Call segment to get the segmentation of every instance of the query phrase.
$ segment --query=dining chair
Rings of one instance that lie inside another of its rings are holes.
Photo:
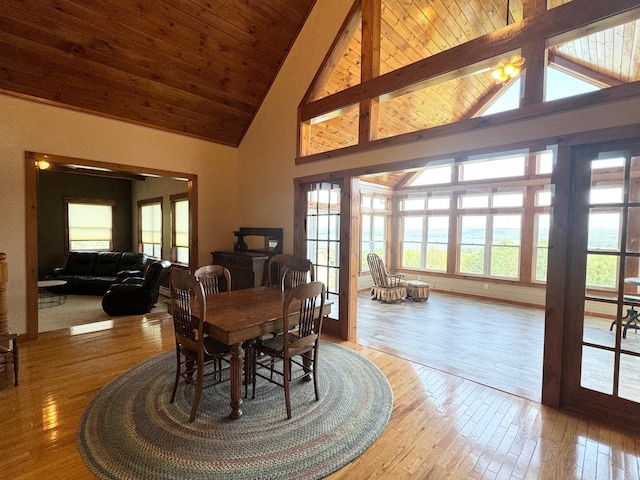
[[[286,254],[277,254],[270,257],[267,266],[267,286],[285,291],[293,288],[300,284],[315,281],[315,275],[313,263],[307,258]]]
[[[202,390],[229,380],[229,376],[223,374],[229,370],[230,360],[230,347],[204,334],[204,319],[206,315],[206,300],[203,286],[199,280],[187,270],[182,268],[171,268],[171,284],[170,288],[172,312],[176,344],[176,369],[175,380],[170,402],[174,402],[180,379],[184,379],[186,385],[194,385],[195,391],[189,421],[193,423],[199,404]],[[223,369],[223,362],[228,366]]]
[[[206,265],[198,268],[194,273],[195,277],[199,279],[203,287],[205,295],[217,294],[223,292],[231,292],[231,275],[229,270],[225,267],[221,265]]]
[[[198,278],[203,287],[205,296],[223,293],[229,293],[231,290],[231,274],[228,268],[221,265],[212,264],[199,267],[193,275]],[[248,397],[248,388],[251,378],[251,370],[252,365],[250,361],[245,360],[244,366],[245,374],[245,397]],[[252,353],[250,349],[253,347],[253,341],[248,341],[243,343],[242,347],[246,353],[247,358],[251,357]]]
[[[315,281],[301,284],[287,291],[283,300],[282,334],[263,341],[254,345],[253,394],[255,398],[256,377],[260,377],[284,388],[287,418],[291,419],[290,386],[291,382],[303,380],[309,381],[313,378],[316,401],[320,400],[318,380],[318,356],[323,317],[323,311],[326,293],[325,287],[322,282]],[[292,302],[299,302],[299,308],[292,314],[298,317],[297,327],[293,329],[287,328],[291,313],[290,308]]]
[[[390,274],[386,269],[383,261],[376,253],[368,253],[367,260],[373,282],[371,293],[373,299],[381,300],[385,303],[403,301],[407,295],[406,283],[402,279],[403,275],[399,274]]]

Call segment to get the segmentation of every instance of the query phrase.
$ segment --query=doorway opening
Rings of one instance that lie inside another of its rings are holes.
[[[42,269],[40,260],[44,239],[49,232],[40,230],[38,212],[43,206],[39,191],[40,175],[49,170],[48,175],[64,176],[65,181],[59,184],[57,192],[59,197],[63,197],[64,183],[73,183],[74,179],[92,179],[82,188],[89,189],[85,196],[90,196],[96,182],[117,180],[126,183],[137,182],[142,185],[138,190],[140,196],[150,195],[149,184],[165,183],[160,189],[166,189],[168,184],[174,184],[173,188],[181,191],[180,196],[189,199],[189,230],[188,261],[190,265],[197,261],[197,245],[194,240],[197,236],[197,176],[178,172],[119,165],[103,162],[32,152],[25,152],[26,170],[26,191],[27,207],[26,211],[27,239],[27,337],[34,340],[40,331],[39,314],[42,310],[38,308],[38,280],[42,280],[48,269],[58,265],[45,265]],[[136,225],[137,221],[129,220],[129,231],[115,232],[115,237],[123,236],[126,251],[138,251],[139,239]],[[60,251],[56,255],[64,261],[50,261],[64,264],[65,257],[60,255],[64,250],[64,232],[60,235],[60,228],[65,229],[63,218],[58,218],[57,231],[50,233],[60,245]],[[133,219],[137,214],[134,197],[130,195],[128,201],[123,202],[129,210],[129,217]],[[42,170],[43,160],[49,165],[46,170]],[[50,195],[56,195],[56,187]],[[60,204],[64,201],[59,198]]]

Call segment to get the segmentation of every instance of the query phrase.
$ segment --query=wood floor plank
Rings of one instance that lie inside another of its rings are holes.
[[[451,479],[460,480],[482,479],[623,479],[639,480],[640,443],[636,434],[609,427],[598,422],[545,407],[539,403],[373,348],[326,337],[358,352],[378,366],[389,380],[394,394],[394,405],[390,421],[382,434],[360,457],[328,477],[332,480],[375,479]],[[12,433],[0,436],[0,469],[6,479],[93,479],[78,453],[75,437],[78,423],[85,408],[102,386],[129,368],[154,355],[174,348],[172,324],[167,314],[119,318],[111,323],[84,327],[41,334],[38,340],[20,344],[20,387],[8,385],[0,390],[0,431]]]

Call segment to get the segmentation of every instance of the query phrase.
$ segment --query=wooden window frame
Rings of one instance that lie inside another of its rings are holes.
[[[360,274],[369,274],[369,269],[363,256],[364,252],[364,241],[371,245],[377,243],[373,238],[373,219],[376,217],[384,217],[385,219],[383,246],[382,258],[384,259],[386,265],[390,263],[387,257],[389,250],[390,229],[392,222],[392,214],[391,207],[393,200],[392,195],[369,191],[365,189],[360,193],[361,200],[365,197],[371,198],[372,202],[372,206],[366,208],[361,204],[360,227],[360,240],[359,251],[361,260],[360,267]],[[362,219],[364,215],[369,215],[372,221],[371,224],[370,239],[365,239],[363,235],[363,226]],[[376,198],[384,198],[387,205],[385,209],[374,208],[373,203]]]
[[[158,259],[162,258],[163,238],[163,197],[155,197],[148,199],[140,200],[137,202],[138,212],[138,237],[139,241],[138,246],[138,251],[142,253],[144,250],[143,236],[142,219],[142,211],[143,207],[159,204],[161,212],[160,219],[160,233],[161,237],[160,244],[160,256],[149,255],[150,258]],[[149,245],[156,245],[158,244],[152,243]]]
[[[116,228],[115,215],[116,201],[103,199],[92,199],[69,197],[63,197],[64,207],[64,217],[65,255],[69,255],[71,252],[80,250],[72,250],[70,243],[69,213],[68,208],[69,204],[92,204],[106,206],[110,206],[112,211],[111,239],[109,249],[100,251],[113,251],[116,237]]]
[[[189,265],[189,260],[186,262],[179,262],[177,252],[179,247],[176,243],[177,234],[176,229],[176,202],[187,201],[190,209],[190,204],[188,192],[183,192],[185,193],[175,194],[170,196],[171,210],[171,249],[170,258],[171,262],[183,265]],[[191,254],[190,241],[188,247],[187,245],[189,259]],[[189,228],[189,239],[190,237],[190,230]]]

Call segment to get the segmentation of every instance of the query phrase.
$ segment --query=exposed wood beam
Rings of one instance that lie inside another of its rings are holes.
[[[301,120],[305,121],[344,105],[362,101],[367,98],[374,98],[414,84],[465,69],[484,60],[490,63],[492,59],[513,51],[519,50],[522,46],[536,42],[540,39],[553,37],[563,41],[569,36],[583,35],[592,28],[605,28],[620,21],[620,17],[636,15],[630,11],[638,7],[637,0],[620,0],[613,5],[609,2],[590,1],[586,2],[571,2],[550,10],[546,10],[533,17],[526,18],[520,22],[506,27],[397,70],[375,78],[310,104],[301,106]]]
[[[147,177],[143,175],[136,174],[125,172],[120,172],[104,169],[89,168],[85,166],[72,165],[57,163],[52,163],[49,168],[49,170],[65,173],[87,175],[99,177],[132,180],[145,181]]]

